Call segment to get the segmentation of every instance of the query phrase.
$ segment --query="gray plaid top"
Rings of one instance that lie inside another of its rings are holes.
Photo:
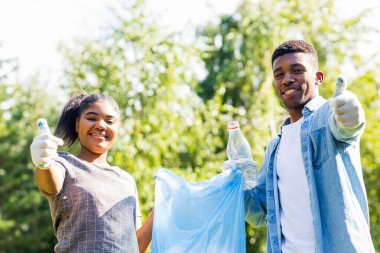
[[[81,253],[93,252],[100,253],[138,253],[138,247],[136,235],[136,216],[141,216],[138,201],[137,188],[134,180],[130,174],[114,166],[109,167],[105,166],[100,166],[88,163],[66,152],[59,152],[59,157],[56,161],[57,165],[64,170],[65,176],[64,184],[60,193],[55,196],[47,196],[50,206],[54,229],[58,242],[54,248],[56,253],[72,253],[76,252]]]

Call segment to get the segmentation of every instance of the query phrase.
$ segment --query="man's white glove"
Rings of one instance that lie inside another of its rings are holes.
[[[354,129],[358,127],[365,122],[365,118],[364,111],[360,103],[360,102],[355,94],[351,92],[346,90],[347,85],[343,77],[339,77],[337,81],[337,87],[335,92],[334,97],[331,102],[331,107],[334,113],[335,120],[340,127],[346,129]]]
[[[43,118],[38,121],[39,132],[40,131],[39,135],[35,137],[30,147],[31,151],[32,162],[33,162],[35,166],[41,169],[49,169],[54,161],[54,158],[58,157],[57,148],[58,150],[58,145],[63,145],[63,140],[54,136],[51,134],[47,122]]]
[[[254,160],[246,158],[240,158],[242,159],[234,160],[229,160],[225,161],[223,165],[222,170],[223,171],[230,169],[236,169],[241,171],[243,175],[244,183],[244,188],[245,190],[253,188],[255,185],[256,171],[256,167],[257,163]]]

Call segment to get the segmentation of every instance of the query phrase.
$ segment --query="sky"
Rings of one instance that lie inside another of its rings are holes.
[[[26,81],[37,74],[40,79],[53,87],[58,82],[62,76],[62,56],[57,49],[60,44],[68,45],[76,39],[91,39],[101,35],[102,27],[110,21],[110,8],[119,4],[121,0],[11,0],[0,0],[0,59],[9,58],[17,58],[20,67],[12,78],[22,83]],[[241,0],[147,0],[149,10],[160,16],[160,21],[162,25],[174,31],[181,31],[208,22],[217,20],[218,15],[230,13],[235,10]],[[370,0],[339,0],[340,15],[351,15],[366,7],[374,7],[376,15],[370,21],[379,24],[380,20],[380,1]],[[375,44],[380,46],[380,35],[373,38]]]

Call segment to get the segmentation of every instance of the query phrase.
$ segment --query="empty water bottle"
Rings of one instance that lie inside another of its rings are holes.
[[[229,160],[237,160],[243,158],[252,159],[252,154],[250,145],[241,132],[239,123],[236,121],[232,121],[228,123],[229,137],[227,147],[227,155]]]
[[[246,189],[253,188],[255,184],[254,183],[256,171],[255,168],[257,163],[253,160],[251,147],[249,143],[245,138],[241,132],[239,123],[236,121],[232,121],[228,123],[229,137],[227,147],[227,155],[230,163],[232,163],[234,167],[242,171],[244,179],[244,188]]]

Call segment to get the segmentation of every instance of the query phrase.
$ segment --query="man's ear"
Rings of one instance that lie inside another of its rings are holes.
[[[76,122],[76,132],[78,132],[79,126],[79,121],[77,117]]]
[[[324,77],[324,73],[321,71],[317,71],[315,75],[315,84],[318,86],[322,84]]]

